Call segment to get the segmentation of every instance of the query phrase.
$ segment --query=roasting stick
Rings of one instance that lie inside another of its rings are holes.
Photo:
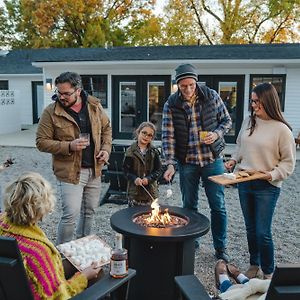
[[[153,197],[149,192],[144,185],[141,185],[141,186],[149,196],[152,200],[153,201],[157,200],[153,198]]]

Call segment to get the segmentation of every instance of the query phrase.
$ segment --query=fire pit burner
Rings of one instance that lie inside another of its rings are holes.
[[[172,300],[180,298],[179,293],[174,280],[175,276],[181,275],[194,274],[195,246],[194,239],[207,233],[209,229],[209,220],[203,215],[187,209],[169,206],[162,206],[161,211],[168,209],[170,216],[179,217],[187,223],[183,226],[163,227],[149,227],[143,226],[133,221],[140,217],[148,216],[152,208],[145,206],[140,207],[132,207],[120,210],[113,214],[110,220],[112,228],[118,232],[122,233],[124,237],[124,246],[128,251],[128,260],[130,268],[136,269],[137,274],[131,283],[129,291],[129,300]]]
[[[168,222],[161,222],[160,219],[155,220],[151,221],[151,213],[147,213],[145,214],[141,214],[133,217],[133,222],[140,225],[145,227],[164,228],[172,228],[181,227],[187,225],[189,221],[188,218],[186,218],[173,214],[168,214],[168,217],[164,217],[165,212],[160,214],[162,214],[161,218],[163,219],[167,218]]]

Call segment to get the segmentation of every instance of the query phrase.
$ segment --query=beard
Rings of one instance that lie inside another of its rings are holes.
[[[73,101],[68,101],[59,99],[60,104],[65,108],[70,108],[77,102],[78,98],[78,97],[76,94]]]

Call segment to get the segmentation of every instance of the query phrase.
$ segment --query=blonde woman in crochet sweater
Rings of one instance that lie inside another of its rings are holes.
[[[81,273],[77,273],[68,280],[66,280],[60,254],[55,247],[42,230],[37,224],[46,215],[53,210],[55,203],[55,196],[49,183],[40,175],[36,173],[25,173],[7,186],[4,196],[4,213],[0,214],[0,235],[16,238],[22,256],[29,283],[34,299],[61,300],[68,299],[84,290],[87,286],[88,280],[97,276],[99,269],[91,267],[88,268]]]

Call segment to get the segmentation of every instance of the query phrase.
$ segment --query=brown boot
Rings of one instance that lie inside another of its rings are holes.
[[[259,266],[254,265],[250,265],[249,269],[245,272],[245,276],[249,278],[249,279],[258,277],[259,273],[260,273],[260,269]]]

